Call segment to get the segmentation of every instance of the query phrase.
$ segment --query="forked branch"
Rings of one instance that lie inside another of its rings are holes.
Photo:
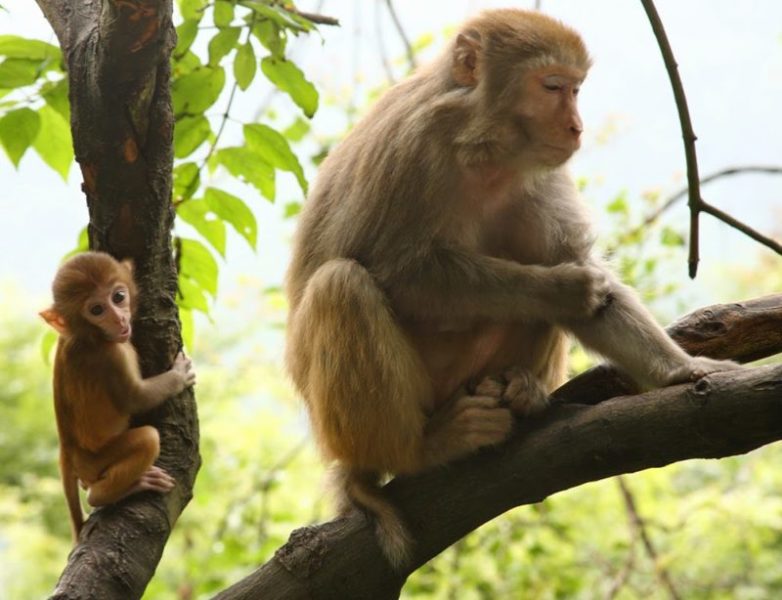
[[[678,66],[661,20],[654,4],[653,0],[641,0],[658,43],[670,80],[679,117],[684,144],[688,185],[688,203],[690,211],[690,225],[689,274],[692,279],[696,276],[699,259],[699,212],[706,212],[782,255],[782,245],[756,231],[747,225],[714,207],[705,203],[701,196],[697,157],[695,146],[696,139],[682,82],[678,72]]]

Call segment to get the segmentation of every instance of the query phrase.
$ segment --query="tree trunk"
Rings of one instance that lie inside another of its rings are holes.
[[[90,218],[88,229],[90,248],[133,260],[140,296],[133,337],[145,377],[167,370],[182,344],[176,303],[177,272],[172,251],[171,235],[174,213],[171,202],[173,122],[170,94],[170,55],[175,43],[171,0],[36,0],[59,38],[69,77],[72,129],[76,159],[80,165]],[[198,451],[198,425],[194,395],[190,389],[138,421],[155,425],[161,434],[160,464],[175,477],[179,485],[169,494],[140,493],[114,506],[102,508],[91,515],[54,592],[54,598],[132,599],[141,596],[158,563],[172,526],[192,496],[192,488],[200,462]]]

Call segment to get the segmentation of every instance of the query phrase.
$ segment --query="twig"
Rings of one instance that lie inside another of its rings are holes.
[[[763,235],[747,225],[701,199],[701,210],[711,215],[743,233],[758,242],[770,248],[782,256],[782,245],[776,241]]]
[[[635,565],[636,555],[635,544],[637,532],[633,530],[634,541],[628,549],[628,554],[624,564],[620,572],[612,580],[606,594],[607,600],[613,600],[626,585]]]
[[[393,85],[395,82],[395,78],[387,55],[383,37],[380,17],[379,2],[375,3],[375,10],[374,17],[378,47],[381,63],[386,74],[389,84]]]
[[[392,0],[386,0],[386,5],[399,35],[405,47],[409,65],[411,70],[415,69],[417,65],[413,49],[405,32],[392,3]]]
[[[661,51],[671,84],[679,116],[684,144],[687,169],[690,215],[690,232],[689,275],[691,279],[696,277],[699,258],[699,239],[698,216],[702,207],[695,142],[697,138],[694,133],[684,90],[678,71],[678,67],[665,31],[654,4],[652,0],[640,0],[646,12]]]
[[[782,167],[772,166],[757,166],[752,165],[748,166],[730,167],[716,172],[700,179],[701,186],[722,178],[744,174],[773,174],[782,175]],[[657,210],[646,216],[641,224],[627,235],[633,235],[643,228],[653,223],[664,213],[668,210],[680,200],[687,196],[688,188],[685,187],[669,197]]]
[[[631,525],[642,542],[645,550],[654,565],[655,574],[668,592],[670,597],[675,600],[680,600],[681,597],[675,587],[666,568],[660,563],[659,556],[647,532],[646,523],[638,512],[634,497],[627,484],[624,477],[620,476],[615,478],[619,487]]]
[[[288,12],[304,18],[313,23],[332,26],[340,26],[340,22],[337,18],[309,12],[301,11],[292,7],[285,6],[285,10]]]

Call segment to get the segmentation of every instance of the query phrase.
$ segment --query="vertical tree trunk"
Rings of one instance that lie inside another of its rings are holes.
[[[171,199],[174,119],[169,91],[170,54],[175,44],[171,0],[36,0],[58,36],[67,64],[75,155],[81,169],[90,219],[88,230],[91,248],[134,260],[141,294],[132,343],[138,348],[144,377],[169,369],[181,341],[175,297],[178,281],[170,236],[174,215]],[[151,493],[134,496],[118,505],[98,510],[90,517],[55,591],[54,598],[140,598],[158,563],[173,524],[190,498],[200,459],[198,452],[198,427],[194,395],[189,390],[142,419],[157,426],[161,435],[161,464],[177,479],[178,487],[166,496]]]

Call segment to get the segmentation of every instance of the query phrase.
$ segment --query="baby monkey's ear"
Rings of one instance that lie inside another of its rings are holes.
[[[39,314],[50,326],[56,330],[58,334],[65,336],[68,335],[69,331],[68,325],[62,315],[53,308],[49,308],[39,312]]]

